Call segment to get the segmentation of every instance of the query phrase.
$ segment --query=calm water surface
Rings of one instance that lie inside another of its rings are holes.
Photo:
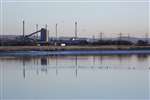
[[[96,55],[91,55],[85,56],[60,56],[26,57],[0,57],[1,79],[1,99],[3,100],[16,99],[20,100],[24,99],[37,99],[41,100],[46,99],[61,99],[65,100],[67,99],[71,100],[76,99],[86,99],[91,100],[95,99],[102,100],[149,100],[149,94],[150,96],[149,89],[150,91],[149,85],[149,81],[150,59],[150,55],[100,55],[94,56]]]

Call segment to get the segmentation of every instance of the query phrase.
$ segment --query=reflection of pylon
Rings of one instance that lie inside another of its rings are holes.
[[[23,77],[25,80],[26,75],[25,62],[23,57],[23,64],[22,62],[23,66]]]

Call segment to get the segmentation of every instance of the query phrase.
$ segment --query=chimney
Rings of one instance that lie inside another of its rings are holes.
[[[56,35],[56,39],[57,37],[57,23],[55,27]]]
[[[25,37],[25,21],[23,19],[23,37]]]
[[[36,24],[36,31],[38,31],[38,24]]]
[[[75,38],[77,38],[77,22],[75,22]]]

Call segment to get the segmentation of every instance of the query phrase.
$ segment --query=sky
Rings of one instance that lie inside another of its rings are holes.
[[[93,36],[98,37],[100,32],[103,32],[105,37],[106,36],[110,37],[114,36],[118,36],[120,32],[126,35],[130,34],[132,36],[145,36],[145,33],[149,33],[149,14],[150,16],[149,5],[148,0],[142,1],[144,0],[134,0],[130,1],[124,0],[117,1],[111,0],[101,1],[103,0],[95,1],[86,0],[79,1],[81,0],[73,1],[74,0],[68,1],[58,0],[58,3],[57,1],[47,0],[43,1],[37,0],[32,0],[32,2],[29,0],[3,0],[1,5],[2,5],[1,14],[2,30],[1,34],[10,34],[15,35],[13,34],[21,35],[22,33],[22,20],[25,20],[25,34],[29,34],[36,30],[35,28],[35,24],[39,24],[39,28],[44,27],[46,23],[50,32],[50,36],[54,36],[55,34],[55,26],[56,22],[58,25],[58,36],[74,36],[74,24],[76,20],[78,24],[78,36],[85,37],[91,37]]]

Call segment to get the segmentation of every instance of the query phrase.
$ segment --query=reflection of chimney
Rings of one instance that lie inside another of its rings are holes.
[[[58,67],[57,69],[58,65],[58,58],[56,54],[56,75],[58,75]]]
[[[102,65],[103,61],[103,56],[100,56],[100,62]]]
[[[77,22],[75,22],[75,38],[77,38]]]
[[[26,74],[26,73],[25,70],[26,72],[25,67],[25,62],[23,57],[23,77],[25,80]]]
[[[48,70],[47,68],[47,65],[48,59],[46,58],[41,58],[41,64],[43,67],[42,66],[41,71],[45,72],[46,74]]]
[[[76,56],[75,61],[75,67],[76,65],[75,74],[77,78],[78,72],[78,56]]]
[[[48,58],[41,58],[41,65],[47,65],[48,60],[46,59]]]

